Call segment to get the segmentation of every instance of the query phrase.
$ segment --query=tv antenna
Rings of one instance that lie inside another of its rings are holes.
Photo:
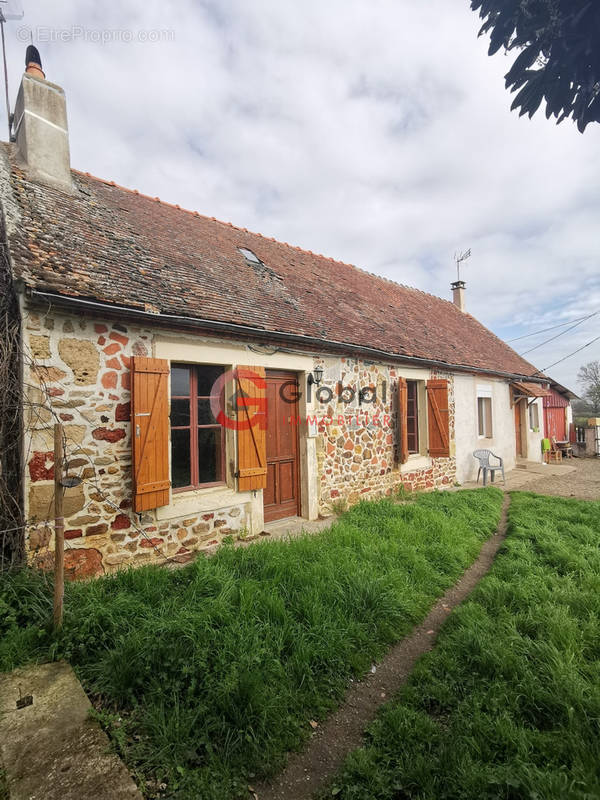
[[[460,254],[454,253],[454,259],[456,263],[457,273],[457,281],[461,281],[460,274],[460,265],[464,262],[471,257],[471,249],[469,249]]]
[[[14,20],[23,19],[24,13],[19,0],[0,0],[0,22],[4,75],[6,108],[7,110],[9,141],[11,141],[12,133],[12,117],[10,107],[8,75],[6,55],[5,34],[4,25],[9,20]]]

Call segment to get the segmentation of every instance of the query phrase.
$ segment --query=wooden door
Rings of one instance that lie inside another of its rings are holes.
[[[517,457],[523,457],[522,434],[522,405],[521,401],[517,401],[514,406],[515,416],[516,453]]]
[[[557,441],[567,441],[566,428],[565,409],[562,407],[546,407],[544,410],[545,438],[550,438],[554,437]]]
[[[267,485],[263,492],[264,502],[264,517],[266,522],[297,515],[299,514],[299,464],[298,441],[298,401],[287,402],[295,396],[295,387],[298,377],[293,373],[287,373],[266,371],[267,408],[266,456],[267,464]]]

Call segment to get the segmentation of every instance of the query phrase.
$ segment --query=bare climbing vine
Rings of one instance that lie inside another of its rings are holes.
[[[23,406],[21,342],[19,305],[12,284],[6,244],[1,244],[0,249],[0,532],[0,570],[22,562],[24,555],[24,535],[22,507],[23,477],[21,451],[21,439]]]

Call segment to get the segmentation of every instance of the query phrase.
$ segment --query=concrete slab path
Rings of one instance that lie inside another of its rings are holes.
[[[331,527],[333,523],[337,520],[337,516],[333,514],[328,517],[311,521],[298,517],[287,518],[265,524],[264,529],[271,539],[276,540],[283,540],[301,535],[304,533],[318,533]]]
[[[561,463],[544,465],[537,463],[527,462],[524,469],[518,468],[506,473],[506,487],[498,476],[494,485],[507,491],[529,491],[545,495],[551,495],[588,500],[600,500],[600,458],[574,458],[565,460]],[[460,487],[466,489],[477,488],[477,484],[469,482]],[[478,486],[481,487],[481,479]]]
[[[142,796],[125,766],[117,756],[110,751],[108,738],[97,723],[88,716],[91,704],[71,667],[64,661],[18,669],[0,676],[0,761],[5,771],[10,800],[142,800]],[[32,694],[33,704],[17,709],[17,699]]]

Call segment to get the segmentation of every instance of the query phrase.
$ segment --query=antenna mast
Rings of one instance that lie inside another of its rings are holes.
[[[22,19],[25,13],[18,7],[20,4],[11,0],[0,0],[0,23],[5,88],[5,98],[8,122],[8,142],[12,141],[12,123],[13,121],[10,109],[9,89],[4,26],[5,22],[9,19]]]
[[[2,8],[0,6],[0,23],[2,46],[4,72],[5,92],[5,98],[8,121],[8,140],[10,143],[11,139],[12,121],[11,116],[9,95],[8,76],[6,55],[5,36],[4,23],[6,22]]]
[[[465,261],[472,256],[470,247],[468,250],[460,254],[454,253],[454,259],[456,263],[457,273],[457,281],[461,281],[460,274],[460,267],[461,263]]]

